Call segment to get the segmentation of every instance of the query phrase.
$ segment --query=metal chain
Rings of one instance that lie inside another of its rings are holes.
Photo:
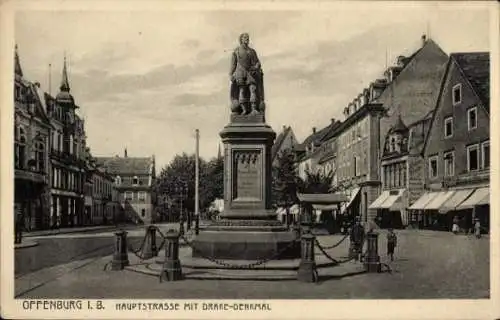
[[[127,246],[128,251],[132,252],[135,256],[142,260],[145,258],[137,253],[144,249],[144,245],[147,237],[148,235],[147,231],[139,248],[140,249],[134,250],[130,243]]]
[[[241,265],[237,265],[228,263],[205,255],[200,250],[195,248],[184,236],[181,236],[188,246],[201,255],[203,258],[230,269],[246,269],[248,270],[252,268],[263,264],[271,260],[273,260],[279,256],[293,245],[296,244],[297,238],[285,247],[280,250],[274,255],[249,264]]]
[[[319,240],[315,239],[315,243],[316,245],[326,258],[327,258],[333,262],[338,265],[339,264],[345,263],[355,259],[354,257],[352,258],[348,258],[344,260],[337,260],[329,255],[324,249],[318,241]]]
[[[326,247],[327,246],[323,246],[322,245],[323,249],[327,250],[332,249],[338,246],[345,240],[346,240],[349,235],[350,234],[346,234],[340,241],[330,246]],[[319,241],[318,242],[319,244]]]

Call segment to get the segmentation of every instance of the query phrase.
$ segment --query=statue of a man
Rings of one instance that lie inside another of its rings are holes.
[[[257,113],[263,109],[263,87],[262,82],[263,75],[259,59],[255,50],[249,47],[249,37],[248,33],[242,33],[239,38],[240,46],[233,51],[229,76],[232,84],[231,97],[233,104],[233,112],[238,112],[241,107],[241,114],[245,114],[249,113],[253,114]],[[237,97],[235,90],[232,89],[235,84],[237,87]],[[249,102],[250,110],[247,106]]]

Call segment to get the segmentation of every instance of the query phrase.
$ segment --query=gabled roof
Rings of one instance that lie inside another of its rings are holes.
[[[154,162],[153,158],[149,157],[95,157],[97,165],[101,166],[106,168],[110,174],[115,175],[146,175],[150,174],[151,167]]]
[[[272,147],[271,152],[272,162],[276,158],[277,154],[281,147],[281,146],[285,140],[286,136],[288,135],[291,130],[291,128],[289,125],[288,127],[284,127],[284,129],[277,137]]]
[[[467,79],[483,104],[489,113],[490,89],[490,59],[489,52],[469,52],[467,53],[452,53],[450,56],[456,63],[461,70],[466,79]]]
[[[399,115],[397,121],[396,119],[396,123],[391,127],[392,128],[388,131],[392,133],[398,133],[396,132],[402,133],[408,131],[408,129],[406,125],[404,123],[401,117],[401,115]]]

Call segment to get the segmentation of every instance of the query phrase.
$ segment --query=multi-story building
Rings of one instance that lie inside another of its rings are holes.
[[[369,209],[373,209],[377,210],[377,222],[381,228],[390,227],[397,228],[408,226],[411,222],[411,218],[408,213],[408,208],[422,195],[424,187],[424,162],[422,151],[425,140],[429,127],[433,112],[432,111],[422,119],[407,126],[399,115],[396,122],[390,129],[385,138],[380,166],[381,172],[382,193],[374,202],[370,204]]]
[[[323,138],[333,130],[337,126],[337,122],[339,122],[332,118],[330,124],[319,130],[315,127],[312,128],[312,132],[309,136],[305,138],[303,142],[295,147],[296,156],[298,165],[297,168],[299,177],[305,180],[307,176],[306,172],[315,173],[322,169],[317,165],[323,153],[321,147]]]
[[[44,97],[38,83],[32,83],[24,79],[19,59],[18,51],[16,45],[14,64],[15,73],[14,82],[14,171],[15,183],[14,196],[15,212],[22,212],[22,217],[14,217],[24,219],[24,226],[28,229],[40,229],[47,228],[50,223],[48,218],[50,193],[48,157],[49,151],[49,140],[51,124],[46,111]]]
[[[50,165],[51,181],[50,222],[51,226],[67,227],[83,224],[85,168],[85,153],[86,137],[84,129],[84,122],[76,113],[77,106],[73,97],[70,93],[70,89],[65,58],[64,60],[60,90],[55,98],[45,92],[45,99],[48,113],[53,128],[51,136]]]
[[[483,226],[489,226],[489,191],[490,143],[489,78],[489,53],[485,52],[477,53],[452,53],[447,64],[431,126],[425,145],[425,167],[426,193],[410,208],[418,211],[424,225],[438,225],[444,228],[450,228],[454,215],[462,219],[461,227],[466,229],[471,227],[474,218],[479,218]]]
[[[96,166],[92,171],[92,203],[91,218],[92,224],[104,224],[117,223],[120,215],[118,204],[116,197],[116,189],[114,177],[103,168]],[[115,193],[115,199],[113,199],[113,193]]]
[[[330,175],[332,176],[332,188],[335,188],[337,185],[337,141],[336,130],[341,124],[341,122],[331,118],[331,123],[330,130],[324,135],[320,141],[321,145],[317,154],[317,164],[321,173],[325,176]]]
[[[152,189],[155,177],[155,161],[154,156],[150,157],[128,157],[126,148],[123,157],[116,156],[114,157],[96,157],[96,164],[104,169],[114,177],[115,188],[117,189],[119,200],[121,207],[124,211],[125,218],[136,223],[142,222],[147,224],[151,222],[154,212],[152,195],[153,191]]]
[[[274,167],[277,165],[277,161],[279,154],[286,150],[294,150],[298,144],[297,140],[292,128],[289,126],[283,126],[282,132],[279,133],[272,147],[271,154],[271,161]]]
[[[342,211],[361,216],[363,222],[372,221],[377,211],[369,210],[368,205],[377,198],[380,185],[380,181],[378,169],[379,153],[379,128],[380,118],[384,115],[384,110],[381,104],[372,103],[374,90],[364,90],[362,95],[358,97],[344,109],[345,121],[336,129],[337,153],[337,190],[344,193],[351,199],[343,206]]]

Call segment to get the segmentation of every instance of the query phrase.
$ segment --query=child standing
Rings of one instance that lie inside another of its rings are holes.
[[[481,238],[481,226],[480,222],[478,218],[476,218],[475,221],[474,228],[474,232],[477,239]]]
[[[392,228],[390,228],[388,229],[387,240],[387,255],[390,257],[391,261],[394,261],[394,250],[397,244],[397,237]]]

